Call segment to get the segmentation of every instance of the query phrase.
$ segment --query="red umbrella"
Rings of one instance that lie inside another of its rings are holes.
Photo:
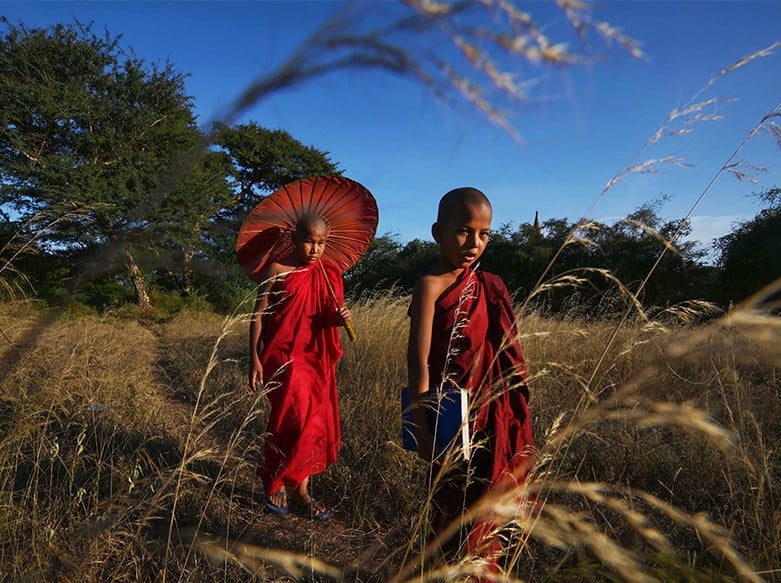
[[[262,268],[268,261],[278,261],[294,252],[291,236],[300,217],[306,214],[316,214],[328,221],[329,233],[324,255],[344,272],[356,262],[368,248],[375,234],[378,221],[378,212],[375,199],[365,187],[357,182],[341,176],[322,176],[299,180],[286,185],[262,200],[250,213],[240,229],[236,247],[239,264],[254,281],[260,282]]]

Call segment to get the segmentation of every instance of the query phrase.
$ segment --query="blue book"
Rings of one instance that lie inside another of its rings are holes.
[[[435,440],[435,458],[439,457],[450,448],[453,441],[457,440],[455,445],[457,453],[465,459],[469,459],[470,453],[470,433],[468,420],[469,412],[469,402],[467,390],[451,387],[446,387],[441,389],[434,388],[429,390],[421,405],[428,409],[428,419],[430,428]],[[411,451],[417,451],[417,446],[413,413],[410,407],[410,392],[408,387],[402,387],[401,392],[402,424],[402,445],[404,449]]]

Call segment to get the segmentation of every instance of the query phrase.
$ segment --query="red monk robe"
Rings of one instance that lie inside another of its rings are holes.
[[[435,531],[440,531],[492,488],[510,488],[523,482],[531,470],[533,462],[533,432],[527,404],[528,390],[525,382],[527,371],[518,337],[515,315],[507,288],[498,275],[466,268],[454,286],[437,298],[432,326],[432,341],[428,360],[431,386],[439,386],[440,381],[466,388],[470,394],[470,403],[478,410],[471,412],[473,444],[485,443],[473,452],[469,464],[470,474],[467,478],[467,464],[445,475],[434,493],[432,524]],[[493,525],[477,523],[471,530],[467,543],[468,551],[487,546],[494,552],[499,541],[484,537]],[[453,539],[448,547],[461,542]],[[431,470],[438,472],[438,463]]]
[[[269,307],[264,313],[261,334],[262,351],[260,357],[271,407],[265,438],[265,459],[256,472],[263,479],[266,492],[277,492],[283,485],[294,489],[307,477],[321,472],[335,462],[341,443],[336,376],[336,364],[343,355],[338,328],[341,323],[335,303],[330,294],[321,267],[315,263],[289,271],[272,285],[269,295]],[[322,261],[340,306],[343,300],[343,286],[341,273],[333,263]]]

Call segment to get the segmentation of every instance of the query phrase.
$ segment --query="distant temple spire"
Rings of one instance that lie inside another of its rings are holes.
[[[540,221],[539,216],[539,212],[535,210],[535,216],[533,225],[536,232],[541,239],[543,235]]]

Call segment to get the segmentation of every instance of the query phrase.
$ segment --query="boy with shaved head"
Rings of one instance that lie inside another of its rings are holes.
[[[343,353],[337,328],[350,319],[351,314],[343,304],[342,274],[336,265],[322,258],[329,232],[327,222],[319,215],[307,214],[299,218],[292,236],[294,250],[288,257],[265,265],[250,326],[250,356],[249,387],[254,391],[265,384],[271,408],[266,431],[264,460],[257,470],[264,482],[265,508],[283,516],[289,509],[286,488],[293,489],[293,501],[313,519],[326,519],[331,511],[323,502],[313,498],[309,491],[310,477],[334,463],[341,444],[336,382],[336,366]],[[335,298],[330,295],[329,281],[334,290]]]
[[[408,349],[408,377],[419,455],[430,462],[434,457],[432,432],[424,406],[417,406],[429,391],[444,387],[466,388],[470,399],[471,457],[454,467],[439,460],[433,461],[430,482],[433,489],[431,515],[432,528],[436,536],[488,492],[505,492],[522,484],[530,472],[533,461],[533,435],[527,403],[526,369],[517,331],[515,315],[508,290],[499,276],[474,269],[491,235],[492,208],[486,195],[476,188],[464,187],[452,190],[442,197],[431,232],[440,249],[439,261],[415,285],[410,308],[410,329]],[[498,538],[492,534],[495,525],[488,519],[477,519],[473,525],[464,525],[461,550],[488,557],[494,569],[500,548]],[[446,555],[450,555],[459,541],[454,538],[438,541]]]

